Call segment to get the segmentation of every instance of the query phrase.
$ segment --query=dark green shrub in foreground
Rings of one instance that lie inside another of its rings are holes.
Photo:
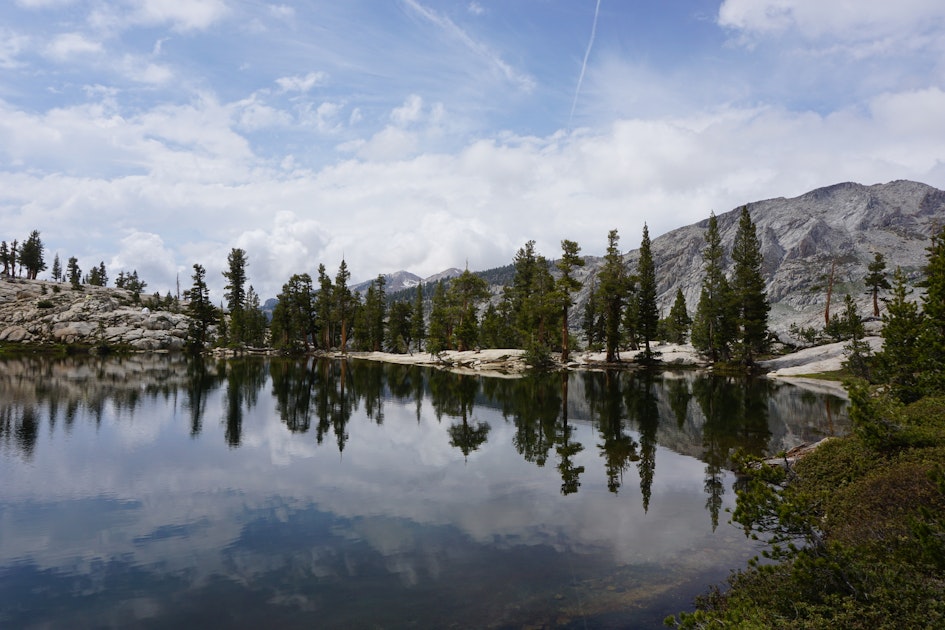
[[[871,396],[863,385],[851,387],[851,414],[856,432],[849,437],[829,441],[788,470],[745,462],[733,521],[743,526],[748,534],[766,541],[768,549],[746,569],[732,574],[725,589],[716,588],[698,600],[695,612],[667,618],[667,625],[685,628],[852,628],[945,628],[945,398],[927,398],[906,407],[885,396]]]

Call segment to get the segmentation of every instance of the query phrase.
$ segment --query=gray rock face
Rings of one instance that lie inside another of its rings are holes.
[[[126,346],[139,350],[179,350],[184,346],[189,320],[186,315],[164,311],[150,311],[132,303],[131,294],[119,289],[84,286],[78,292],[66,285],[49,282],[18,279],[1,279],[0,284],[0,341],[29,343],[102,344]]]
[[[876,251],[884,255],[890,279],[897,266],[903,269],[912,284],[921,279],[931,237],[945,225],[945,191],[912,181],[896,181],[870,186],[845,183],[815,190],[795,198],[777,198],[747,204],[761,242],[767,293],[771,303],[770,326],[776,332],[785,332],[792,323],[822,327],[830,270],[834,265],[834,282],[831,312],[840,312],[845,294],[850,294],[856,299],[862,316],[872,316],[872,304],[863,279]],[[670,310],[677,288],[682,289],[691,315],[697,306],[703,275],[702,251],[708,222],[707,218],[700,223],[676,229],[653,240],[652,249],[657,270],[659,305],[664,314]],[[724,249],[730,253],[737,228],[740,208],[717,216]],[[578,326],[588,287],[579,295],[572,325]],[[624,258],[630,269],[635,271],[639,251],[630,251]],[[591,281],[602,261],[595,258],[588,263],[587,272]],[[727,271],[732,271],[731,259],[726,259]]]

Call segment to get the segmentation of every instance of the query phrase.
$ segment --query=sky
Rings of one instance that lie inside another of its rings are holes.
[[[263,298],[274,297],[293,273],[313,274],[322,262],[332,276],[344,258],[355,282],[403,269],[425,277],[452,266],[477,270],[508,264],[528,239],[549,259],[559,255],[561,239],[576,240],[585,254],[602,255],[609,229],[618,229],[624,251],[638,247],[645,222],[652,237],[752,201],[796,195],[844,180],[872,184],[907,178],[945,189],[945,3],[935,0],[334,0],[9,0],[0,5],[0,239],[10,242],[40,230],[48,263],[75,255],[83,271],[104,262],[111,278],[136,269],[152,293],[190,287],[194,263],[203,264],[214,299],[221,300],[227,254],[236,246],[247,251],[249,281]]]

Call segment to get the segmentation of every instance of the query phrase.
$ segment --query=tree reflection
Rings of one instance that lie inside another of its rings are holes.
[[[7,447],[13,444],[26,460],[31,460],[34,452],[40,424],[39,417],[35,408],[31,405],[3,405],[0,409],[0,443]]]
[[[653,373],[648,370],[632,379],[627,388],[625,399],[628,415],[636,420],[640,435],[640,456],[637,464],[640,480],[641,493],[644,510],[648,511],[656,465],[657,432],[659,425],[659,409],[657,396],[654,392],[655,385]]]
[[[568,421],[569,385],[570,375],[566,372],[562,372],[560,376],[561,380],[561,413],[555,425],[554,439],[555,449],[559,462],[557,467],[562,481],[560,492],[565,496],[577,492],[580,487],[580,476],[585,470],[585,466],[576,466],[572,458],[585,449],[580,442],[570,441],[574,428]]]
[[[754,455],[764,455],[770,439],[770,431],[768,427],[769,385],[768,380],[747,378],[735,379],[716,378],[698,378],[693,384],[693,395],[703,414],[702,444],[703,448],[701,459],[706,463],[704,489],[707,494],[706,508],[710,515],[713,529],[717,528],[725,490],[723,480],[724,471],[729,467],[731,454],[738,448]]]
[[[244,413],[252,410],[256,405],[259,393],[265,384],[267,370],[264,363],[257,361],[241,358],[232,360],[227,363],[226,378],[227,383],[225,421],[225,440],[231,448],[240,447],[241,441]]]
[[[187,376],[184,388],[185,398],[185,407],[189,412],[191,428],[190,435],[195,438],[199,436],[202,430],[203,417],[206,411],[207,401],[210,393],[216,389],[223,377],[220,373],[225,370],[224,364],[209,365],[209,361],[199,356],[195,356],[187,364]]]
[[[311,428],[312,410],[315,393],[315,380],[314,368],[311,361],[278,360],[270,363],[270,373],[272,392],[276,401],[276,408],[281,420],[292,433],[305,433]]]
[[[623,482],[623,474],[631,463],[639,460],[638,445],[634,439],[625,432],[625,426],[623,421],[624,407],[621,389],[621,373],[609,370],[602,373],[590,374],[585,381],[587,398],[593,415],[596,419],[599,433],[603,443],[597,444],[603,458],[608,490],[617,494]]]
[[[441,420],[444,415],[459,419],[460,423],[452,423],[447,432],[450,437],[450,445],[460,450],[466,458],[486,442],[491,428],[489,424],[471,419],[476,397],[480,389],[479,378],[438,370],[434,370],[430,376],[430,397],[437,419]]]

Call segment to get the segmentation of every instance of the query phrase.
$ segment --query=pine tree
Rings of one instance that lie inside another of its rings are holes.
[[[78,264],[77,258],[73,256],[69,258],[66,271],[68,279],[73,289],[79,289],[81,278],[81,270]]]
[[[765,283],[762,271],[763,259],[759,240],[747,206],[743,206],[733,245],[732,256],[734,266],[732,288],[739,331],[738,347],[741,361],[747,365],[753,365],[755,354],[766,350],[768,313],[770,308],[765,291]]]
[[[598,297],[603,321],[604,337],[606,348],[606,362],[614,362],[619,361],[619,351],[623,310],[626,303],[629,284],[629,280],[623,260],[618,248],[619,238],[618,232],[615,228],[608,233],[608,245],[604,259],[604,263],[599,273]]]
[[[39,231],[33,230],[25,242],[21,246],[19,251],[21,268],[25,268],[27,272],[27,279],[37,279],[38,273],[45,270],[47,268],[44,258],[44,246],[41,240]]]
[[[856,376],[869,379],[870,375],[869,365],[870,353],[870,346],[863,339],[865,332],[862,318],[857,311],[855,302],[850,294],[845,294],[843,320],[849,342],[844,348],[847,355],[844,365]]]
[[[315,328],[313,308],[313,291],[311,277],[307,274],[295,274],[283,285],[281,293],[277,296],[278,302],[274,311],[271,329],[273,346],[282,351],[292,353],[308,350],[309,341],[314,341]]]
[[[415,298],[411,315],[411,336],[416,346],[416,350],[419,352],[426,336],[426,331],[424,319],[424,300],[422,284],[418,283]]]
[[[58,253],[55,253],[52,269],[52,279],[57,282],[61,282],[63,278],[63,273],[59,255]]]
[[[706,247],[703,251],[705,271],[700,297],[692,327],[692,342],[695,348],[709,357],[712,362],[728,360],[730,356],[730,348],[735,335],[736,326],[732,292],[723,270],[723,261],[724,253],[719,232],[717,218],[711,213],[706,234]]]
[[[356,301],[347,284],[350,276],[345,260],[343,258],[335,278],[333,295],[334,299],[334,318],[340,326],[340,351],[344,354],[347,350],[348,328],[351,322],[353,311]]]
[[[316,346],[320,345],[323,350],[327,351],[334,347],[336,329],[333,318],[334,307],[333,300],[334,288],[324,265],[320,263],[317,270],[318,274],[319,291],[315,297],[314,312],[314,328],[320,341],[313,338],[313,342]]]
[[[654,356],[649,343],[656,338],[659,321],[659,314],[656,302],[656,276],[647,224],[644,225],[637,271],[638,285],[636,297],[637,312],[636,317],[637,331],[643,340],[644,346],[643,360],[648,363],[652,361]]]
[[[920,358],[921,371],[920,380],[924,394],[938,394],[945,393],[945,226],[938,234],[933,236],[931,245],[927,248],[928,254],[928,261],[924,270],[926,277],[924,283],[927,292],[923,298],[923,310],[925,321],[920,342],[921,353]]]
[[[426,348],[430,354],[436,354],[451,347],[452,337],[452,330],[449,301],[445,281],[441,280],[437,283],[433,294]]]
[[[893,275],[892,296],[887,303],[886,311],[883,315],[883,350],[877,357],[882,378],[889,383],[895,396],[907,404],[920,398],[917,375],[920,352],[919,344],[924,322],[923,315],[916,303],[908,299],[910,292],[906,285],[906,276],[898,267]]]
[[[451,280],[448,293],[450,302],[453,308],[457,349],[461,351],[469,350],[477,344],[479,326],[477,312],[479,303],[488,296],[488,285],[484,279],[470,272],[467,268],[461,275]]]
[[[671,308],[668,319],[668,335],[670,343],[680,344],[684,344],[686,341],[690,325],[692,321],[688,314],[686,302],[681,288],[677,288],[674,304]]]
[[[5,240],[0,243],[0,262],[3,266],[2,275],[8,277],[12,275],[10,269],[10,248]]]
[[[359,336],[363,338],[363,346],[365,350],[380,351],[384,340],[384,321],[386,314],[385,286],[386,280],[383,275],[379,275],[376,279],[371,281],[367,290],[363,312],[363,325],[364,329]]]
[[[260,307],[260,299],[251,284],[247,290],[246,295],[243,322],[243,340],[249,347],[264,347],[267,322],[266,316],[262,311]],[[168,291],[168,302],[172,301]]]
[[[880,317],[878,295],[881,289],[889,290],[891,287],[885,272],[886,265],[884,257],[881,253],[875,252],[873,261],[869,263],[867,267],[868,273],[864,280],[872,296],[874,317]]]
[[[194,264],[193,282],[192,288],[184,296],[189,299],[188,312],[190,319],[187,337],[187,347],[191,352],[199,353],[207,346],[210,340],[209,330],[211,325],[216,321],[216,311],[209,298],[209,290],[205,282],[206,273],[204,267],[199,264]]]
[[[556,284],[557,300],[561,310],[561,362],[568,362],[570,353],[568,321],[569,317],[569,310],[573,302],[571,294],[581,288],[581,283],[573,277],[574,268],[584,266],[584,260],[579,255],[580,247],[576,242],[565,239],[561,241],[562,256],[555,265],[561,274]]]

